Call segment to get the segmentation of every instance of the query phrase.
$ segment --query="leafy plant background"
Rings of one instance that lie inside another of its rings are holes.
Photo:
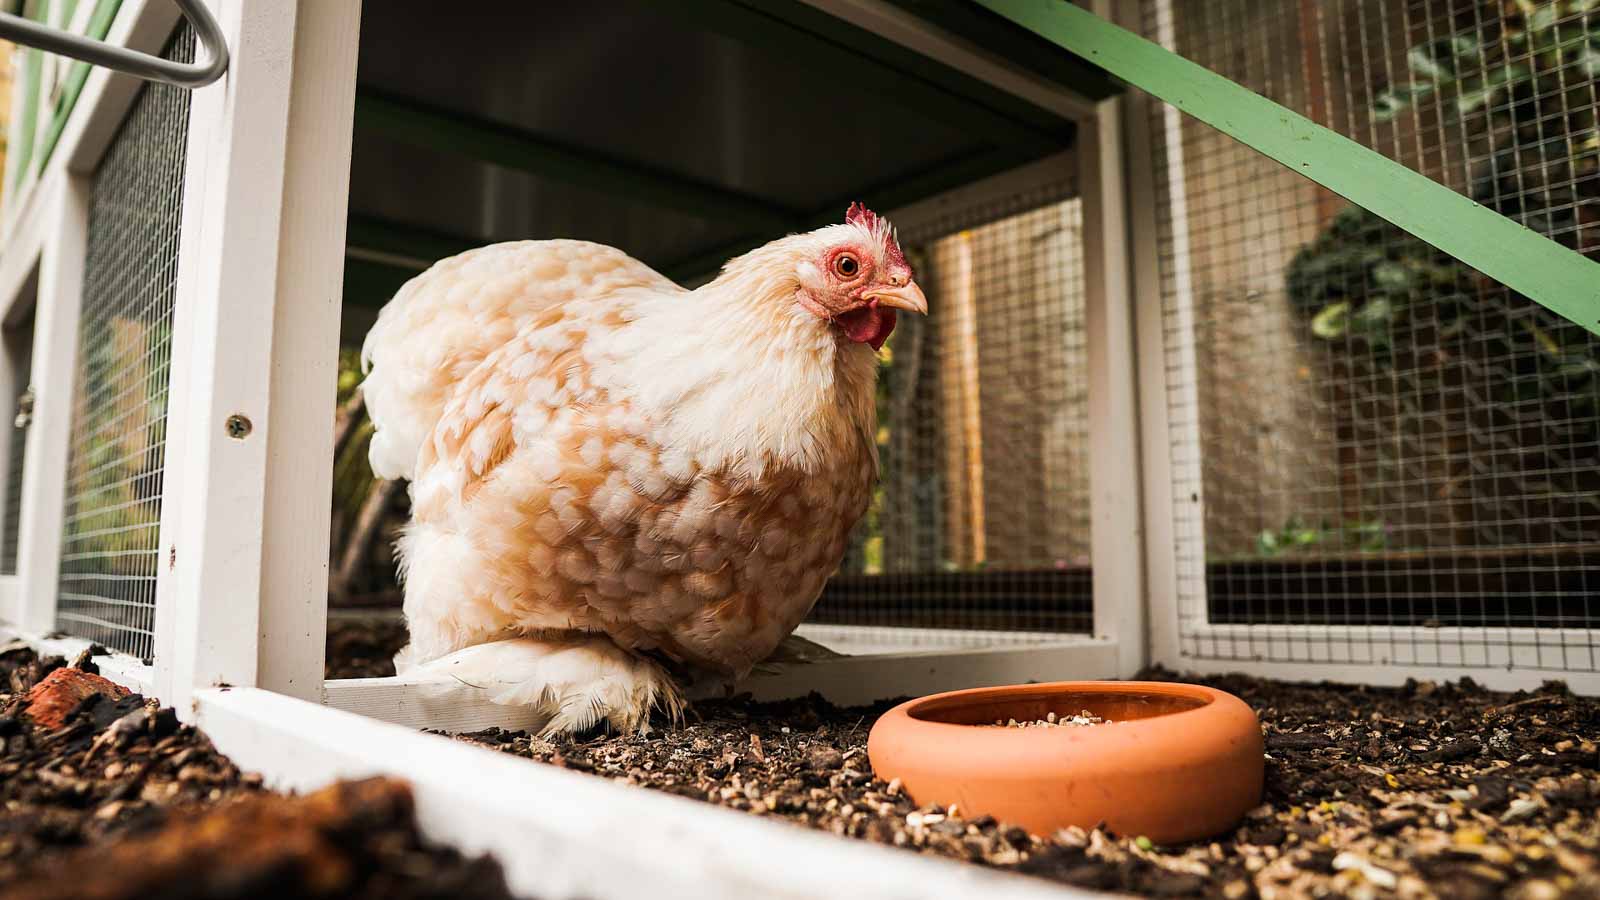
[[[1415,497],[1419,504],[1436,504],[1448,520],[1423,527],[1368,517],[1349,522],[1308,524],[1298,516],[1258,537],[1260,555],[1438,546],[1501,546],[1600,540],[1600,481],[1594,458],[1600,435],[1600,343],[1584,330],[1360,208],[1348,207],[1294,258],[1286,277],[1288,299],[1311,340],[1327,349],[1322,377],[1334,405],[1350,411],[1341,427],[1340,443],[1362,441],[1379,448],[1356,478],[1366,486],[1433,482],[1431,495]],[[1441,123],[1465,144],[1471,198],[1591,258],[1600,258],[1600,0],[1519,0],[1468,12],[1462,31],[1412,47],[1407,58],[1411,79],[1376,92],[1370,114],[1375,121]],[[1446,475],[1425,475],[1415,464],[1419,457],[1446,459]],[[1369,492],[1358,505],[1364,510],[1393,508],[1394,502]]]

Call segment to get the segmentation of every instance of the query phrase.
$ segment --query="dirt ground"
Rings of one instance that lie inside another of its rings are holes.
[[[166,900],[287,897],[342,898],[509,898],[499,866],[488,859],[471,859],[423,840],[415,825],[409,791],[402,783],[380,779],[340,784],[302,798],[263,791],[259,777],[241,772],[198,731],[178,722],[173,710],[97,678],[92,662],[68,666],[62,658],[40,659],[24,644],[0,646],[0,897],[33,900],[160,897]]]
[[[898,788],[873,778],[865,751],[866,734],[885,705],[843,710],[816,698],[761,705],[741,698],[697,704],[685,726],[638,736],[594,735],[558,743],[500,730],[456,737],[508,753],[838,834],[1085,887],[1171,897],[1600,897],[1600,699],[1574,697],[1554,683],[1532,694],[1498,695],[1466,681],[1382,689],[1227,677],[1202,680],[1244,698],[1262,718],[1268,751],[1265,803],[1231,834],[1185,846],[1156,846],[1139,836],[1075,830],[1038,836],[1000,822],[915,806]],[[429,844],[416,831],[405,786],[384,780],[343,784],[301,799],[272,795],[154,701],[110,694],[52,704],[28,695],[65,664],[12,644],[0,650],[0,897],[507,897],[499,866]],[[329,672],[337,678],[386,674],[405,633],[395,622],[349,620],[331,626]]]
[[[1600,898],[1600,699],[1574,697],[1554,683],[1535,693],[1510,695],[1485,691],[1468,680],[1385,689],[1339,685],[1297,685],[1244,677],[1198,679],[1245,699],[1262,719],[1268,751],[1265,802],[1234,832],[1211,841],[1164,848],[1137,836],[1077,830],[1041,836],[985,818],[950,817],[947,810],[917,807],[893,785],[873,778],[865,747],[871,724],[888,705],[839,709],[818,698],[771,704],[734,700],[697,704],[686,727],[660,730],[646,737],[597,735],[575,741],[547,742],[525,733],[492,731],[457,737],[516,755],[831,832],[1082,886],[1166,897],[1283,897]],[[354,674],[384,674],[388,654],[404,643],[403,630],[392,623],[339,625],[332,643],[360,649],[360,665],[338,664]],[[1147,677],[1171,680],[1172,672],[1151,672]]]

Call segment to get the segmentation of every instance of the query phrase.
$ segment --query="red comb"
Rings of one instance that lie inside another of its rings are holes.
[[[909,266],[898,243],[897,237],[889,223],[857,200],[850,205],[846,214],[846,222],[863,228],[878,236],[883,241],[887,260],[892,265]]]

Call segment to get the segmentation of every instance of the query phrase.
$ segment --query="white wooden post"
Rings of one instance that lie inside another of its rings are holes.
[[[224,80],[192,93],[175,305],[164,501],[160,533],[164,564],[157,578],[156,683],[158,694],[184,712],[195,686],[257,683],[269,423],[268,419],[272,345],[295,12],[293,0],[225,0],[213,6],[231,50],[231,65]]]
[[[262,580],[258,686],[320,702],[324,679],[333,435],[360,11],[360,0],[302,0],[297,16],[278,259],[269,415],[273,425],[269,437]]]
[[[1119,99],[1100,103],[1093,117],[1080,120],[1077,142],[1084,227],[1083,240],[1089,392],[1091,542],[1094,633],[1117,642],[1117,676],[1130,677],[1146,663],[1144,565],[1142,550],[1139,404],[1134,357],[1132,310]]]
[[[1155,119],[1159,102],[1137,90],[1123,99],[1128,169],[1127,178],[1133,260],[1142,435],[1150,661],[1182,671],[1182,623],[1198,618],[1203,625],[1206,589],[1203,481],[1187,205],[1181,112],[1161,104],[1159,124]],[[1170,205],[1171,255],[1164,264],[1160,257],[1160,237],[1154,148],[1159,133],[1167,142],[1165,158]],[[1159,43],[1174,50],[1174,7],[1171,0],[1160,0],[1154,5]],[[1120,5],[1118,23],[1132,30],[1142,30],[1137,5]],[[1163,285],[1162,265],[1168,266],[1175,313],[1169,333]],[[1177,484],[1185,485],[1189,496],[1178,497]]]
[[[158,587],[157,688],[183,712],[193,689],[218,684],[257,685],[320,701],[322,693],[333,412],[355,77],[359,0],[229,0],[216,10],[228,36],[233,59],[225,83],[195,93],[191,113],[168,434],[167,493],[160,540],[168,559]]]
[[[79,318],[85,258],[89,191],[88,180],[59,170],[37,188],[49,214],[40,258],[32,367],[35,402],[34,420],[26,436],[27,473],[23,485],[18,553],[17,600],[14,623],[26,633],[42,634],[53,629],[57,596],[67,457],[72,419]]]

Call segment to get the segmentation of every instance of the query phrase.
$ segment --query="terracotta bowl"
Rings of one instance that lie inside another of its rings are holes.
[[[1263,742],[1257,717],[1245,703],[1228,693],[1197,685],[1147,682],[1062,682],[974,689],[938,694],[903,703],[879,718],[869,737],[869,756],[876,775],[885,780],[897,778],[917,804],[957,805],[965,817],[987,814],[1045,836],[1072,824],[1088,829],[1103,824],[1117,834],[1171,844],[1214,836],[1228,830],[1260,802],[1264,774]],[[996,720],[1029,722],[1047,718],[1048,713],[1071,716],[1086,710],[1107,720],[1107,724],[1045,728],[995,727]]]

